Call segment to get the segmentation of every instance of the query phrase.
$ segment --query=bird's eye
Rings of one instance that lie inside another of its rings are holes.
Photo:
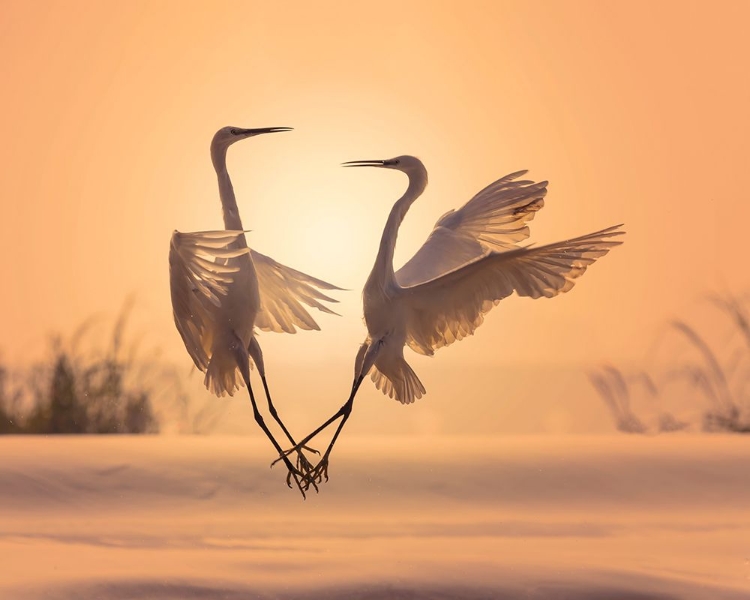
[[[393,162],[394,165],[398,165],[400,164],[400,160],[396,159]]]
[[[239,135],[239,133],[237,129],[232,128],[230,131],[231,134],[235,135]]]

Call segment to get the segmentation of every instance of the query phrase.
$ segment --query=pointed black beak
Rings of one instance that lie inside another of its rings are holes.
[[[349,167],[381,167],[385,166],[387,161],[383,160],[361,160],[359,161],[353,161],[345,162],[340,166]]]
[[[280,132],[291,131],[293,130],[293,128],[287,127],[269,127],[265,128],[245,129],[238,129],[238,134],[249,136],[247,137],[264,134]]]

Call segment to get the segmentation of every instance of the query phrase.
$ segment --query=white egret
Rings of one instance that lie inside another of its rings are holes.
[[[226,167],[226,156],[229,146],[238,141],[262,134],[289,131],[287,127],[248,129],[224,127],[214,135],[210,148],[212,163],[217,173],[225,230],[188,233],[173,232],[169,256],[171,295],[175,324],[196,367],[205,373],[204,383],[207,389],[217,396],[231,395],[244,384],[248,390],[256,421],[278,451],[282,450],[265,423],[256,403],[249,377],[249,355],[256,365],[264,387],[270,412],[292,444],[296,443],[280,418],[272,402],[266,379],[262,353],[253,328],[269,331],[295,333],[295,327],[309,330],[319,328],[302,304],[335,314],[320,301],[337,302],[320,291],[340,288],[280,264],[268,257],[248,248],[232,184]],[[302,473],[285,460],[289,473],[287,481],[293,476],[302,492],[297,476]],[[298,466],[308,467],[304,454],[298,451]]]
[[[539,247],[520,247],[516,244],[529,236],[527,223],[543,205],[547,183],[518,180],[526,171],[510,174],[489,185],[458,210],[451,210],[440,218],[423,246],[402,268],[394,273],[393,256],[399,227],[410,206],[423,192],[427,184],[427,171],[420,160],[412,156],[401,156],[388,160],[355,161],[343,164],[350,167],[378,167],[401,171],[408,176],[408,189],[392,208],[385,226],[375,263],[363,291],[364,318],[368,334],[356,357],[354,381],[349,399],[333,416],[300,442],[305,443],[338,419],[342,419],[318,465],[307,476],[307,485],[327,479],[328,459],[337,438],[350,415],[358,388],[369,372],[378,390],[407,405],[424,394],[425,388],[404,357],[405,344],[418,353],[431,356],[438,349],[474,333],[493,306],[512,293],[533,298],[550,297],[569,291],[588,266],[621,242],[614,239],[624,233],[619,225],[569,240]]]

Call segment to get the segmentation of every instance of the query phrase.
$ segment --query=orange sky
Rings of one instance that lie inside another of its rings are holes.
[[[472,365],[494,369],[640,358],[663,321],[688,313],[706,290],[745,290],[748,283],[744,238],[750,210],[743,180],[750,154],[749,4],[745,2],[314,2],[0,2],[0,117],[3,215],[0,236],[6,266],[0,347],[4,359],[18,363],[41,354],[50,331],[69,332],[91,314],[114,315],[128,294],[137,294],[135,325],[172,359],[191,365],[171,320],[166,270],[170,232],[221,228],[218,193],[207,150],[212,135],[219,126],[293,126],[293,133],[257,138],[231,148],[228,163],[252,246],[284,263],[353,290],[339,295],[342,318],[320,317],[322,333],[261,337],[270,376],[289,381],[298,366],[340,397],[349,382],[353,354],[364,335],[359,292],[370,269],[386,214],[406,184],[400,173],[339,169],[339,162],[412,153],[423,159],[430,173],[430,186],[403,223],[396,259],[402,261],[422,242],[437,218],[501,175],[526,167],[533,178],[550,180],[547,205],[532,224],[532,242],[553,241],[624,221],[628,241],[592,268],[571,293],[551,301],[507,299],[491,314],[476,336],[428,358],[410,359],[428,389],[427,403],[447,394],[429,373]],[[490,405],[500,399],[492,379],[473,388],[476,401]],[[506,373],[502,390],[521,389]],[[305,392],[302,382],[287,393]]]

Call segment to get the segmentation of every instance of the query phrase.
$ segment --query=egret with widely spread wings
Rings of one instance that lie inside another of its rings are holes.
[[[425,388],[404,357],[404,345],[423,355],[432,355],[436,350],[472,334],[495,304],[512,293],[533,298],[552,297],[568,291],[591,264],[621,242],[615,239],[624,233],[619,225],[573,239],[539,247],[520,247],[516,244],[529,236],[527,223],[543,205],[547,182],[536,183],[518,179],[525,171],[511,174],[489,185],[458,210],[451,210],[439,219],[424,245],[402,268],[394,273],[393,260],[398,230],[410,206],[423,192],[427,184],[427,171],[420,160],[412,156],[402,156],[388,160],[355,161],[343,164],[352,167],[377,167],[398,170],[409,176],[406,193],[394,205],[387,220],[374,266],[363,290],[364,317],[368,334],[356,357],[354,381],[349,399],[332,417],[301,442],[305,443],[340,418],[340,422],[327,449],[317,466],[307,476],[306,484],[315,484],[327,475],[329,455],[352,410],[354,398],[361,383],[370,372],[377,389],[407,405],[425,394]]]
[[[205,386],[217,396],[231,395],[244,384],[248,390],[256,421],[278,451],[282,450],[265,423],[256,403],[249,377],[249,356],[257,368],[262,381],[270,412],[292,444],[296,445],[273,405],[267,384],[262,352],[254,333],[254,327],[268,331],[295,333],[297,327],[308,330],[320,329],[302,304],[314,307],[326,313],[334,313],[322,301],[337,302],[320,291],[340,288],[280,264],[268,257],[248,248],[232,184],[226,167],[226,156],[229,146],[238,141],[262,134],[289,131],[287,127],[248,129],[224,127],[214,135],[211,145],[211,159],[217,173],[225,230],[188,233],[173,232],[170,247],[170,284],[174,318],[177,328],[196,367],[205,373]],[[302,472],[285,459],[289,474],[287,482],[293,477],[302,492],[298,477]],[[298,467],[309,467],[303,453],[298,451]]]

